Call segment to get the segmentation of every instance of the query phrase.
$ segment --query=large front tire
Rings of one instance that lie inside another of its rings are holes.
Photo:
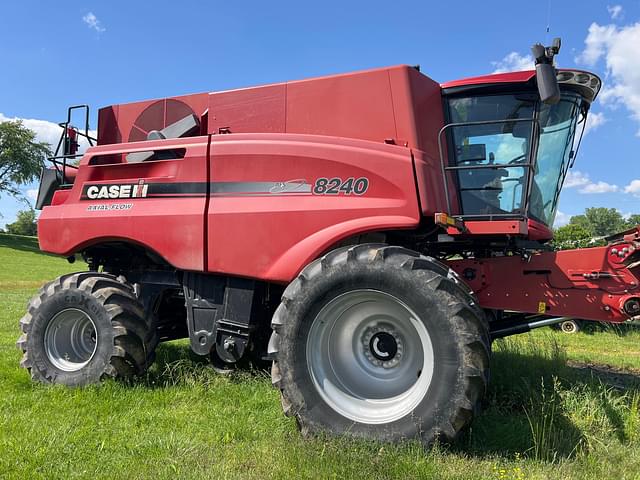
[[[123,278],[103,273],[84,272],[61,276],[44,286],[29,302],[27,314],[19,321],[22,332],[17,344],[24,354],[20,365],[29,371],[33,380],[41,382],[78,386],[96,383],[107,377],[129,377],[144,372],[153,361],[157,339],[154,325],[146,321],[143,309],[132,288]]]
[[[326,432],[389,441],[418,438],[427,446],[435,440],[452,441],[469,423],[480,405],[488,383],[490,342],[485,318],[468,290],[455,274],[436,260],[403,248],[380,245],[361,245],[333,251],[309,265],[285,291],[280,305],[273,317],[270,351],[273,357],[272,382],[280,390],[284,413],[295,416],[302,433]]]

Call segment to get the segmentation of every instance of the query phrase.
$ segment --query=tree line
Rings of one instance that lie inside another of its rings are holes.
[[[634,227],[640,225],[640,214],[632,214],[626,218],[615,208],[594,207],[585,209],[584,214],[572,216],[568,224],[555,229],[553,244],[558,249],[567,249],[602,245],[607,242],[603,239],[608,236]]]
[[[51,155],[51,149],[49,144],[36,141],[36,133],[24,126],[20,120],[0,122],[0,196],[8,195],[18,199],[29,205],[28,201],[20,189],[20,185],[25,185],[38,179],[46,156]],[[18,212],[16,221],[5,226],[5,232],[20,235],[36,235],[36,212],[31,208]]]

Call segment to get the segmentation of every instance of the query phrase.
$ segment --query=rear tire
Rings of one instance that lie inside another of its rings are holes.
[[[427,446],[435,440],[452,441],[469,423],[479,407],[488,383],[490,342],[486,320],[469,291],[453,271],[435,260],[404,248],[381,245],[360,245],[336,250],[313,262],[286,289],[273,318],[269,351],[273,359],[272,382],[281,392],[282,405],[286,414],[295,416],[303,435],[323,432],[396,442],[405,439],[418,438]]]
[[[107,377],[128,377],[142,373],[152,364],[157,340],[155,326],[152,321],[146,322],[143,308],[132,288],[123,278],[104,273],[84,272],[61,276],[44,286],[29,302],[27,314],[19,321],[22,332],[17,344],[24,354],[20,365],[28,369],[33,380],[41,382],[78,386],[96,383]]]

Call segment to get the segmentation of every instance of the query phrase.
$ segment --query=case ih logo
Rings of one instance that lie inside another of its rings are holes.
[[[147,197],[148,189],[149,185],[144,183],[144,180],[140,180],[137,184],[113,184],[91,185],[84,187],[83,198],[92,200],[101,199],[118,199],[139,198],[143,198]]]

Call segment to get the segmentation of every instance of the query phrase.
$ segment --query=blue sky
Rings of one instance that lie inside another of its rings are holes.
[[[39,2],[25,0],[4,3],[0,8],[0,119],[21,118],[45,140],[54,141],[56,129],[49,122],[61,122],[69,104],[87,103],[96,109],[109,104],[188,93],[226,89],[403,63],[422,65],[422,71],[439,82],[530,65],[529,48],[532,43],[562,36],[563,46],[557,63],[564,68],[581,67],[598,73],[604,80],[604,96],[592,107],[593,120],[560,202],[559,223],[591,206],[616,207],[624,214],[640,212],[640,2],[562,1],[519,2],[507,1],[457,2],[330,2],[263,2],[174,1],[138,2]],[[12,221],[21,205],[6,197],[0,197],[0,225]],[[550,33],[545,33],[549,17]]]

